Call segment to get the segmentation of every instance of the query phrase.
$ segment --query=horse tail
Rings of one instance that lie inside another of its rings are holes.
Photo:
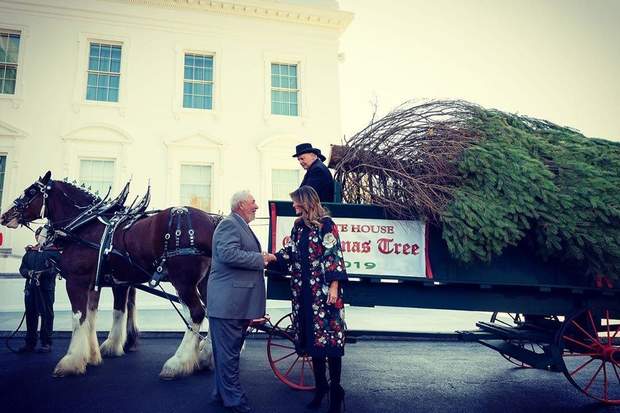
[[[129,288],[127,302],[127,322],[126,341],[124,347],[125,352],[131,351],[135,351],[138,343],[139,334],[139,330],[137,326],[136,301],[136,288],[132,286]]]

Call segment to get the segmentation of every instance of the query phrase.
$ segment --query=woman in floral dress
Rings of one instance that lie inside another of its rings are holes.
[[[321,204],[318,195],[314,189],[308,186],[302,186],[291,194],[295,211],[300,216],[295,223],[283,249],[276,254],[277,261],[271,263],[270,268],[291,273],[292,303],[292,314],[295,344],[298,354],[307,354],[312,357],[316,388],[314,396],[308,407],[318,410],[325,395],[330,392],[329,412],[339,412],[344,398],[344,391],[340,385],[342,358],[344,354],[345,328],[342,295],[342,282],[347,280],[346,272],[337,227]],[[329,365],[330,384],[326,379],[326,358]]]

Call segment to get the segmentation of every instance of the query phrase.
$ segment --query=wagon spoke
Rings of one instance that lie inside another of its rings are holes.
[[[589,364],[595,360],[594,358],[590,358],[589,360],[584,363],[572,372],[571,371],[570,375],[573,376],[578,372],[588,365]]]
[[[564,339],[572,342],[576,344],[586,348],[590,350],[596,350],[593,346],[589,345],[586,344],[572,338],[565,335],[564,334],[563,339]]]
[[[589,309],[588,311],[588,317],[592,326],[595,338],[594,339],[599,345],[600,343],[598,339],[598,331],[596,327],[592,316],[592,313]]]
[[[607,373],[606,364],[607,363],[603,362],[604,384],[604,388],[603,392],[604,396],[604,400],[607,401],[608,399],[608,384]]]
[[[296,354],[296,352],[294,351],[284,356],[273,361],[274,364],[280,362],[280,361],[289,357],[292,355]]]
[[[611,363],[612,366],[614,370],[614,372],[619,384],[620,384],[620,376],[616,367],[615,363]]]
[[[610,330],[609,312],[609,310],[606,310],[607,331],[608,346],[609,345],[611,345]]]
[[[598,340],[594,338],[585,330],[574,320],[571,320],[572,324],[573,324],[582,332],[589,338],[594,342],[598,344]]]
[[[588,391],[591,386],[601,370],[604,364],[604,361],[602,361],[601,365],[597,370],[584,390],[587,394],[588,392]]]
[[[294,350],[295,348],[291,346],[288,346],[275,343],[272,342],[271,345],[275,347],[285,348],[286,349],[290,349]]]
[[[304,373],[305,361],[305,357],[302,356],[301,372],[300,377],[300,383],[303,387],[304,383]]]
[[[300,357],[298,356],[291,365],[285,374],[286,377],[288,377],[290,373],[296,364]]]

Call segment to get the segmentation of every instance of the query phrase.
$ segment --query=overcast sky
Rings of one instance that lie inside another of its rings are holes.
[[[489,107],[546,119],[559,124],[576,128],[587,136],[620,140],[620,0],[384,0],[340,0],[340,8],[355,13],[354,19],[342,36],[341,51],[345,53],[345,61],[341,65],[341,88],[343,131],[347,137],[364,127],[372,116],[372,101],[377,100],[379,113],[383,114],[406,100],[432,98],[461,98]]]

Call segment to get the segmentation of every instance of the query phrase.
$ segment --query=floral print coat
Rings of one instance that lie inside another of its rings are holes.
[[[297,352],[301,354],[305,353],[313,357],[340,356],[344,354],[345,331],[344,312],[340,305],[327,305],[327,299],[329,286],[333,280],[343,281],[347,280],[347,276],[337,228],[332,219],[324,216],[321,227],[308,227],[300,218],[295,224],[291,232],[291,239],[287,246],[276,254],[278,261],[274,266],[291,274],[292,306],[292,315],[294,330],[294,336]],[[338,289],[342,298],[341,282]]]

